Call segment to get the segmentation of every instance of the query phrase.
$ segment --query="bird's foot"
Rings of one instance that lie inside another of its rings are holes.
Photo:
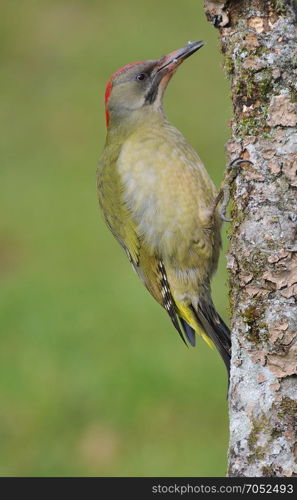
[[[214,201],[212,211],[212,218],[214,218],[215,212],[218,205],[221,201],[221,206],[219,212],[221,219],[225,222],[230,222],[233,220],[226,217],[226,213],[228,204],[230,199],[230,187],[234,181],[238,173],[239,168],[243,163],[247,163],[252,164],[252,162],[248,160],[238,158],[234,160],[229,164],[224,180],[220,189]]]

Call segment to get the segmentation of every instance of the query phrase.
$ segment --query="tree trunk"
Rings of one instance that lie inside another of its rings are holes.
[[[228,163],[238,158],[247,159],[253,163],[243,163],[232,186],[232,217],[228,263],[230,278],[230,299],[232,315],[232,362],[229,401],[230,419],[229,476],[297,476],[296,463],[297,448],[296,437],[297,397],[297,310],[296,306],[297,284],[297,245],[296,238],[297,216],[296,192],[297,184],[297,2],[293,0],[245,0],[211,1],[205,0],[205,9],[208,19],[219,29],[225,69],[230,80],[234,113],[231,140],[227,143]]]

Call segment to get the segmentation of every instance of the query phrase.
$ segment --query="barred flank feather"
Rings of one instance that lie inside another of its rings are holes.
[[[177,315],[176,311],[176,307],[171,294],[170,287],[168,281],[166,271],[163,263],[160,259],[158,267],[160,274],[160,281],[162,298],[163,302],[163,306],[169,315],[173,324],[175,327],[184,343],[187,345],[186,343],[179,324]]]

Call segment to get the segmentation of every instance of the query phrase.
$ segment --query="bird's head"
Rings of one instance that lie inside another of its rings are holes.
[[[164,56],[157,60],[150,60],[142,62],[131,63],[121,68],[112,75],[107,84],[105,92],[106,120],[107,127],[112,123],[118,123],[141,109],[148,110],[148,108],[157,110],[161,109],[163,94],[171,77],[182,62],[191,55],[203,46],[203,41],[189,42],[186,46],[181,49],[176,50]]]

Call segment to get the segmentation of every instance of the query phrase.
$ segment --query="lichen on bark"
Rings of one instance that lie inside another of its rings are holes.
[[[234,114],[231,125],[231,138],[227,145],[228,163],[240,157],[253,163],[243,163],[232,188],[232,220],[228,261],[230,277],[230,296],[232,316],[232,362],[229,398],[230,421],[229,476],[292,476],[297,474],[296,462],[297,374],[297,310],[296,305],[297,283],[297,213],[296,208],[297,160],[297,3],[292,0],[234,0],[211,2],[205,1],[205,9],[208,17],[219,30],[225,70],[230,80]],[[216,6],[229,22],[220,24],[215,10]]]

